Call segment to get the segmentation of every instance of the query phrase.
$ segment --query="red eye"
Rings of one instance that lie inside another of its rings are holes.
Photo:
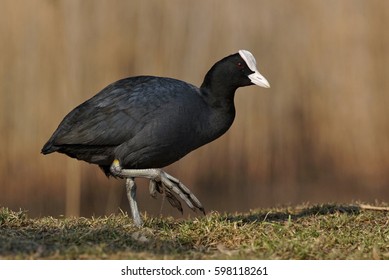
[[[240,69],[244,68],[243,64],[240,62],[239,62],[236,64],[239,69]]]

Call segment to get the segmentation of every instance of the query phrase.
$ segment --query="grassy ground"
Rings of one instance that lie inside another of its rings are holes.
[[[330,205],[304,206],[292,208],[263,209],[241,214],[227,214],[211,213],[203,218],[179,221],[167,218],[145,218],[145,226],[141,229],[134,227],[130,218],[126,214],[114,215],[100,218],[58,218],[48,217],[37,219],[30,219],[24,211],[14,212],[6,208],[0,208],[0,259],[7,259],[389,259],[389,212],[384,210],[369,210],[358,205]]]

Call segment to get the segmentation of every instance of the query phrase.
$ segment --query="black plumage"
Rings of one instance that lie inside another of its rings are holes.
[[[97,94],[74,109],[65,117],[51,137],[41,150],[44,155],[54,152],[63,153],[74,158],[98,165],[103,169],[106,175],[118,175],[113,172],[111,167],[114,160],[118,160],[122,169],[139,169],[162,168],[178,160],[195,149],[214,140],[226,132],[231,125],[235,116],[234,95],[237,88],[254,84],[266,87],[270,86],[265,78],[261,76],[255,67],[255,58],[247,51],[241,51],[223,59],[215,64],[206,75],[200,88],[177,79],[149,76],[140,76],[123,79],[109,85]]]

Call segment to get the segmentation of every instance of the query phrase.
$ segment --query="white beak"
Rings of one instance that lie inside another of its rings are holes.
[[[268,88],[270,88],[270,85],[266,78],[263,76],[256,70],[253,74],[248,75],[248,76],[252,83],[261,87]]]

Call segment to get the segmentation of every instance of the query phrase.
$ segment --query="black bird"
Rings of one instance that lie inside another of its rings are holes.
[[[234,97],[237,88],[252,85],[256,85],[267,88],[271,85],[257,70],[255,58],[249,51],[241,50],[239,52],[226,57],[219,61],[208,71],[200,88],[177,79],[151,76],[141,76],[125,78],[111,84],[91,98],[73,109],[63,120],[42,149],[43,154],[58,152],[80,160],[99,165],[107,176],[126,178],[126,188],[134,222],[137,226],[141,226],[142,222],[136,202],[136,187],[134,178],[142,177],[150,180],[149,191],[154,198],[157,192],[164,194],[172,205],[182,212],[181,202],[176,198],[176,194],[194,211],[198,209],[205,213],[202,205],[189,189],[175,178],[160,169],[178,160],[193,150],[214,140],[226,132],[233,122],[235,116]]]

